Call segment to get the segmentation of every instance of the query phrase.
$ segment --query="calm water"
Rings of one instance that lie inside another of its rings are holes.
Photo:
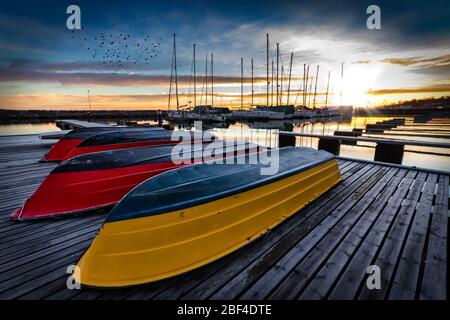
[[[32,123],[28,124],[0,124],[0,136],[20,135],[31,134],[35,134],[47,132],[61,130],[53,123]]]
[[[221,124],[210,126],[203,129],[212,129],[222,138],[236,138],[243,139],[267,146],[277,147],[277,134],[279,130],[294,132],[331,135],[337,130],[350,131],[354,128],[363,128],[367,125],[380,121],[392,119],[392,117],[353,117],[348,119],[337,119],[313,121],[309,120],[257,122],[249,123],[240,122],[232,124],[225,128],[220,128]],[[413,118],[406,118],[406,126],[400,126],[390,131],[385,131],[386,135],[363,135],[370,137],[376,137],[425,141],[450,142],[450,118],[439,118],[433,119],[424,124],[417,124],[413,122]],[[450,171],[450,149],[431,148],[425,147],[406,146],[403,162],[404,165]],[[54,123],[43,123],[0,125],[0,136],[11,135],[33,134],[59,130]],[[358,159],[374,160],[375,144],[369,143],[360,143],[358,146],[341,145],[341,155]],[[297,145],[317,148],[318,138],[297,137]],[[155,124],[155,121],[145,121],[139,120],[138,123],[144,123]],[[190,129],[190,125],[181,126],[173,124],[174,127],[181,127]]]

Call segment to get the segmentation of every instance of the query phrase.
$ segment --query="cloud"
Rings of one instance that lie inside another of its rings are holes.
[[[408,88],[402,88],[384,89],[380,89],[374,90],[367,92],[367,94],[374,95],[381,95],[404,94],[410,94],[433,93],[450,93],[450,84],[443,84],[445,85],[426,86],[422,87]]]
[[[170,75],[138,73],[112,72],[106,67],[100,72],[92,72],[84,70],[93,70],[95,63],[86,63],[74,62],[51,64],[44,63],[36,60],[13,60],[6,66],[0,67],[0,82],[54,82],[65,85],[86,85],[109,86],[169,86],[170,82]],[[214,75],[214,85],[240,84],[241,80],[240,76],[230,76]],[[193,78],[189,75],[178,75],[178,82],[180,86],[187,85]],[[256,76],[253,79],[255,84],[266,82],[266,77]],[[204,75],[198,75],[197,80],[200,87],[204,79]],[[244,76],[243,81],[246,84],[251,83],[252,79],[248,76]],[[292,76],[291,80],[300,80],[303,78]]]
[[[29,95],[10,95],[0,96],[0,109],[84,109],[88,109],[88,103],[87,96],[83,95],[75,95],[44,93]],[[99,94],[90,96],[91,105],[93,109],[167,109],[169,94],[163,94]],[[241,96],[239,92],[233,92],[229,93],[214,93],[215,106],[239,106]],[[290,103],[295,102],[300,103],[302,91],[292,90],[290,93]],[[255,104],[264,103],[266,99],[266,93],[255,93],[253,96]],[[180,105],[184,105],[193,99],[192,94],[179,94]],[[247,92],[243,96],[244,104],[249,106],[251,98],[251,94]],[[197,104],[205,103],[205,96],[199,93],[197,97]],[[317,97],[321,97],[322,102],[326,92],[317,92]],[[174,95],[172,95],[171,109],[175,109],[175,102]],[[283,101],[286,102],[287,98],[287,92],[283,92]],[[210,103],[211,94],[207,97]],[[314,93],[308,93],[312,96]]]
[[[105,67],[104,72],[95,72],[83,71],[92,69],[95,64],[74,62],[70,63],[47,64],[39,61],[27,60],[13,60],[6,66],[0,67],[0,82],[53,82],[65,85],[87,85],[110,86],[146,86],[150,85],[157,86],[168,86],[170,82],[170,75],[138,73],[118,73],[112,72]],[[214,83],[217,85],[238,84],[242,79],[238,76],[228,76],[214,75]],[[178,75],[178,81],[180,85],[189,83],[192,79],[190,75]],[[255,84],[265,82],[267,78],[263,77],[255,76],[253,80]],[[247,84],[251,82],[251,77],[245,76],[242,81]],[[201,74],[197,78],[200,87],[204,78]],[[292,76],[292,80],[300,80],[301,78]]]
[[[407,72],[424,75],[430,77],[442,79],[446,79],[450,77],[450,54],[431,57],[424,57],[394,58],[387,58],[379,61],[385,63],[396,65],[408,68]]]
[[[105,8],[101,3],[81,1],[85,28],[76,34],[68,33],[65,27],[65,4],[18,2],[6,6],[0,17],[0,92],[9,97],[16,93],[57,92],[62,95],[81,93],[80,87],[97,86],[96,92],[124,94],[131,93],[168,92],[171,50],[171,34],[177,33],[177,54],[180,87],[187,87],[190,80],[192,43],[197,43],[197,68],[199,75],[204,69],[205,52],[214,52],[216,77],[217,93],[225,91],[239,92],[240,58],[244,57],[244,83],[250,83],[250,58],[254,58],[255,82],[263,85],[266,65],[265,33],[270,33],[270,62],[275,59],[275,43],[280,42],[282,66],[288,67],[290,53],[294,52],[293,74],[302,77],[304,63],[320,64],[319,87],[323,86],[328,70],[332,71],[331,84],[338,88],[341,62],[345,63],[345,80],[354,83],[358,91],[352,86],[354,96],[362,96],[368,88],[407,88],[402,90],[412,90],[450,79],[449,56],[450,30],[446,2],[433,4],[417,1],[412,3],[379,1],[382,12],[382,31],[368,30],[365,25],[367,3],[348,0],[337,2],[326,1],[300,2],[282,0],[275,6],[269,0],[251,1],[217,2],[189,1],[154,4],[150,2],[140,3],[130,0],[125,4],[113,1]],[[137,40],[143,32],[161,40],[163,54],[146,65],[138,63],[134,65],[126,64],[123,72],[116,72],[107,65],[95,62],[80,38],[88,37],[87,45],[92,49],[99,32],[114,33],[127,29],[132,25]],[[358,79],[351,74],[365,74],[358,70],[370,70],[378,76],[365,86],[356,86]],[[139,101],[144,103],[147,98],[126,97],[128,102]],[[203,79],[199,76],[197,85],[202,86]]]
[[[414,58],[387,58],[380,61],[380,62],[398,65],[403,66],[407,66],[415,64],[417,64],[419,60],[418,59],[417,57],[412,57]]]
[[[450,63],[450,54],[446,55],[445,55],[433,57],[420,57],[398,58],[388,58],[381,60],[380,61],[380,62],[398,65],[403,66],[407,66],[421,64],[425,64],[425,66],[448,66]]]

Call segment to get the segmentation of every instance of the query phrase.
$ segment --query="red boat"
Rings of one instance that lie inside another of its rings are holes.
[[[93,136],[104,133],[110,132],[133,131],[149,131],[162,132],[167,131],[162,128],[139,128],[117,127],[93,127],[91,128],[80,128],[72,130],[56,143],[55,143],[51,149],[44,157],[41,161],[48,162],[58,162],[64,160],[67,154],[71,151],[81,143],[85,140]]]
[[[155,130],[137,131],[132,131],[117,131],[98,134],[90,137],[84,140],[64,156],[63,161],[79,155],[96,152],[106,151],[148,146],[176,144],[179,141],[172,141],[172,131],[153,131]]]
[[[11,216],[13,220],[23,220],[57,216],[67,214],[77,213],[114,205],[133,188],[137,185],[151,177],[166,171],[186,165],[186,163],[178,164],[172,163],[173,146],[159,146],[155,147],[132,148],[120,150],[92,153],[76,157],[64,162],[54,169],[29,199]],[[233,149],[228,149],[220,155],[233,156],[239,151],[257,150],[257,145],[240,142],[234,145]],[[195,144],[189,160],[202,161],[202,153],[195,153],[203,150],[207,144]]]

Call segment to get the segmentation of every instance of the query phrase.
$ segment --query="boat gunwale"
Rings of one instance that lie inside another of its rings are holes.
[[[93,140],[98,137],[102,135],[121,133],[134,132],[139,133],[146,132],[146,130],[142,130],[142,132],[138,130],[134,131],[134,130],[129,131],[125,130],[124,131],[120,130],[115,130],[117,131],[109,131],[101,133],[96,134],[85,139],[78,145],[73,149],[75,149],[79,148],[96,147],[121,144],[127,143],[131,143],[145,141],[163,141],[168,140],[164,138],[168,137],[171,138],[172,133],[171,135],[170,131],[164,132],[163,130],[164,135],[161,135],[161,132],[158,132],[158,130],[153,130],[154,135],[142,140],[136,140],[117,142],[103,144],[83,145],[91,142],[93,142],[89,140]]]
[[[84,172],[100,170],[111,170],[130,167],[140,165],[144,162],[149,160],[153,160],[160,159],[166,157],[171,156],[176,153],[171,152],[161,155],[156,156],[128,164],[115,167],[107,168],[85,169],[72,170],[62,171],[58,171],[66,164],[81,157],[85,157],[101,153],[110,152],[115,153],[124,152],[136,149],[155,148],[167,148],[171,147],[173,148],[176,144],[174,140],[174,144],[166,144],[147,146],[140,146],[131,148],[110,150],[105,150],[82,154],[69,158],[63,161],[49,173],[51,174],[64,173],[75,172]],[[233,147],[240,146],[249,145],[249,147],[256,147],[258,144],[249,143],[242,140],[238,144],[234,144]],[[198,142],[194,141],[193,144],[191,141],[191,146],[200,145],[206,145],[212,143],[208,141],[202,142]],[[192,150],[191,152],[199,151],[199,150],[203,151],[205,148]],[[193,159],[191,156],[191,160]]]

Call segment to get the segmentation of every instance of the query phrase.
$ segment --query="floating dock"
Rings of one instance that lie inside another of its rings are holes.
[[[0,146],[0,178],[0,299],[264,299],[446,299],[447,269],[447,240],[449,189],[449,175],[417,170],[404,167],[339,159],[343,181],[331,190],[264,236],[241,249],[211,264],[178,277],[143,286],[110,290],[100,290],[85,288],[69,290],[67,286],[68,266],[75,264],[94,238],[107,214],[102,212],[59,219],[17,223],[10,220],[9,216],[34,190],[55,165],[37,162],[50,147],[49,141],[40,143],[31,137],[28,145],[23,137],[20,144],[7,143],[8,138],[2,138]],[[367,268],[372,265],[380,267],[381,289],[367,289]]]
[[[60,128],[64,130],[69,129],[83,128],[98,127],[112,127],[114,126],[104,123],[86,121],[80,120],[68,119],[66,120],[56,120],[56,125]]]

